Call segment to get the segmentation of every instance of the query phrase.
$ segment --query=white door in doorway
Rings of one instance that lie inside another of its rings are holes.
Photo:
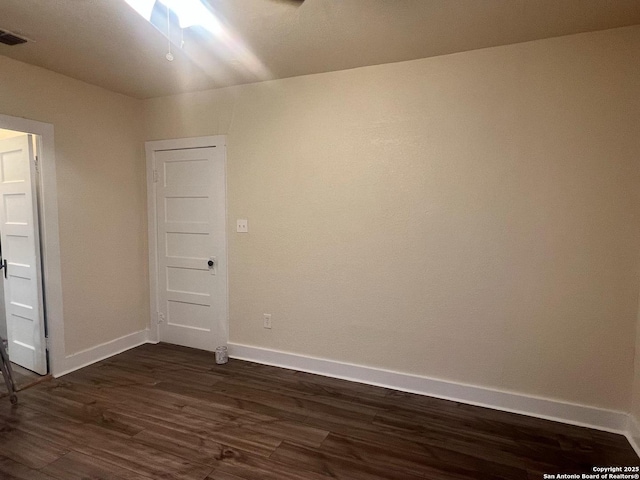
[[[16,137],[0,140],[0,228],[1,254],[5,267],[1,272],[5,276],[4,284],[9,356],[12,362],[41,374],[47,374],[45,334],[41,274],[36,191],[36,171],[33,140],[31,135],[24,134]]]
[[[155,151],[156,198],[158,285],[158,309],[159,335],[160,341],[212,351],[218,346],[226,344],[228,336],[227,315],[227,279],[225,223],[226,219],[226,205],[225,154],[223,145],[206,148],[197,148]]]

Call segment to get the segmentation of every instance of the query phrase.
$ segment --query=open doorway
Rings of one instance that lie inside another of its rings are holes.
[[[41,141],[40,136],[14,130],[0,129],[0,284],[0,335],[5,345],[14,370],[14,377],[18,388],[34,381],[48,372],[46,337],[47,333],[43,294],[42,253],[40,238],[40,218],[41,186],[38,162]]]
[[[37,139],[36,147],[38,155],[38,196],[40,200],[39,207],[39,231],[41,251],[43,302],[43,314],[46,310],[46,342],[49,374],[55,377],[67,373],[70,369],[65,350],[65,343],[61,267],[60,240],[58,225],[58,215],[56,161],[56,154],[53,125],[21,117],[16,117],[0,114],[0,129],[30,134]],[[4,279],[3,268],[0,275]]]

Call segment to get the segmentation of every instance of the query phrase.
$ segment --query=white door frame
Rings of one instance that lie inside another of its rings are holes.
[[[39,212],[41,219],[40,239],[42,247],[42,253],[43,287],[49,348],[49,371],[54,377],[65,371],[65,351],[62,288],[57,196],[56,167],[53,125],[23,118],[13,117],[0,114],[0,128],[38,135],[40,139],[39,163],[42,199],[40,199]]]
[[[159,308],[158,299],[158,256],[157,247],[158,243],[157,228],[156,188],[154,179],[155,159],[154,155],[156,151],[211,147],[222,148],[224,157],[225,193],[225,230],[224,234],[225,254],[228,263],[228,241],[226,233],[226,226],[228,222],[226,180],[227,182],[226,157],[226,136],[222,135],[210,136],[163,140],[145,142],[147,179],[148,240],[149,262],[150,302],[149,343],[156,343],[160,342],[158,315]],[[228,288],[224,299],[225,323],[225,329],[228,333],[229,313]],[[228,286],[228,267],[225,281]],[[229,339],[224,339],[225,344]]]

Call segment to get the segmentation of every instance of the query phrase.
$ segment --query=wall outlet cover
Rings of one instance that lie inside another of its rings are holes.
[[[237,232],[240,233],[248,233],[248,220],[246,219],[238,219],[237,222]]]

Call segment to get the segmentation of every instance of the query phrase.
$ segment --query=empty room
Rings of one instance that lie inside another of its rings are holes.
[[[0,480],[303,480],[639,479],[640,469],[640,1],[623,0],[1,0],[0,11]]]

